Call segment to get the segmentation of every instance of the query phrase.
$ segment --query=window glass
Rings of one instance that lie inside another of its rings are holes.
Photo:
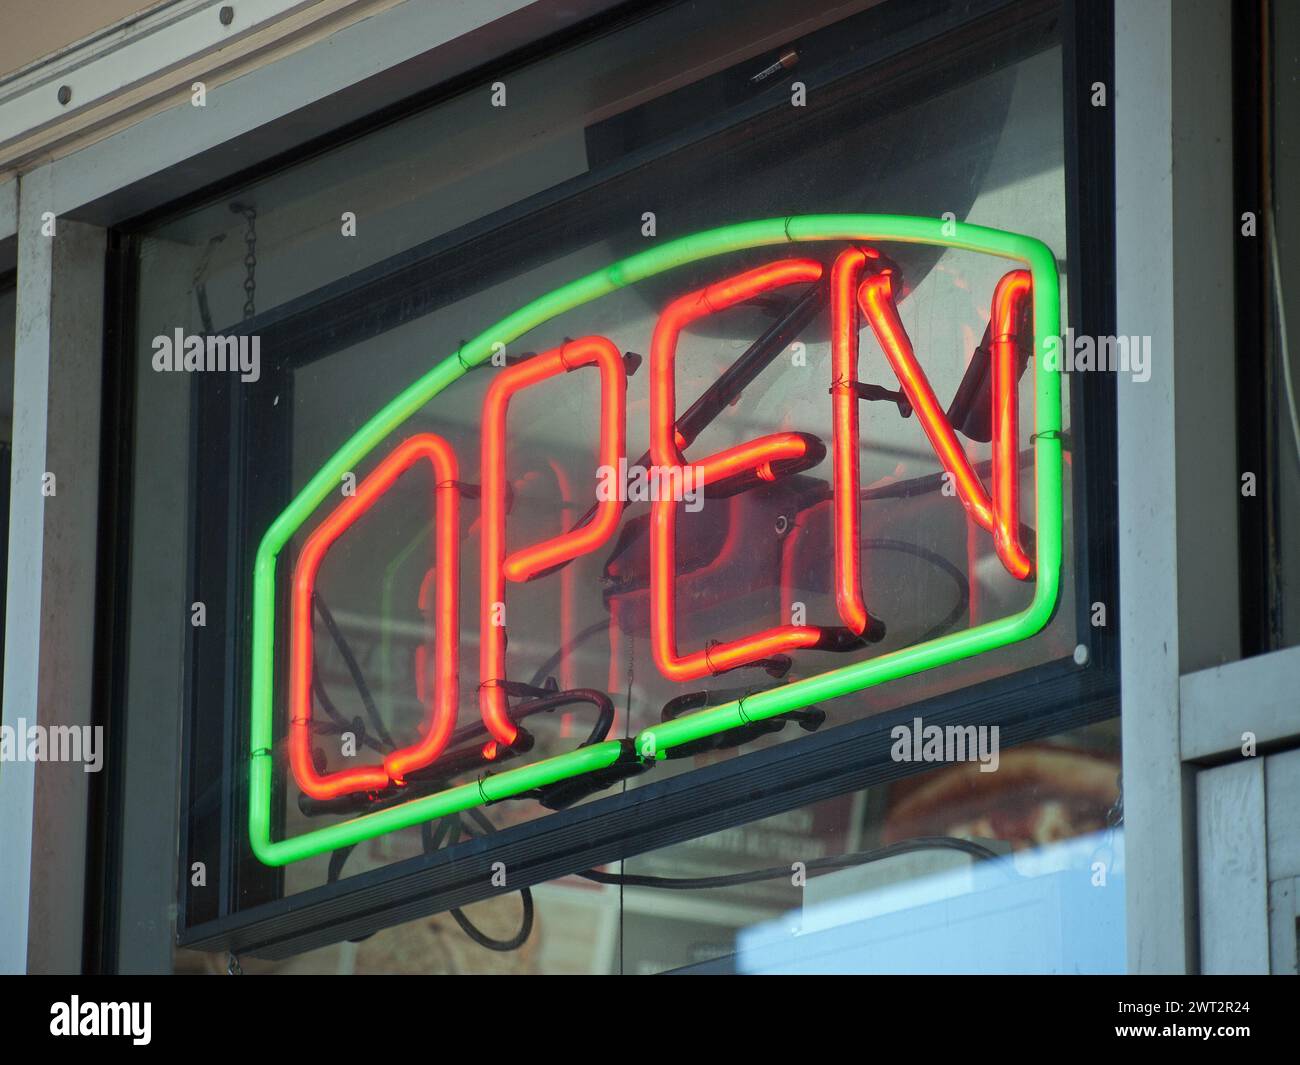
[[[795,912],[955,871],[965,893],[1001,890],[991,856],[1080,838],[1080,849],[1041,855],[1035,875],[1083,869],[1113,823],[1118,733],[1084,697],[1100,628],[1076,588],[1093,569],[1076,428],[1089,411],[1080,386],[1067,377],[1055,428],[1025,303],[995,304],[1017,262],[961,245],[972,223],[1041,240],[1060,283],[1062,326],[1072,305],[1060,30],[1052,5],[867,4],[677,4],[471,85],[419,112],[137,233],[136,434],[127,718],[152,738],[128,767],[128,815],[177,840],[181,934],[254,920],[264,907],[358,889],[433,851],[478,852],[530,822],[639,792],[888,715],[918,732],[916,747],[880,760],[879,784],[655,850],[622,864],[622,874],[681,878],[811,862],[808,886],[781,879],[688,892],[569,878],[532,889],[536,934],[509,951],[486,949],[474,936],[508,940],[529,923],[512,892],[455,913],[299,957],[285,967],[398,971],[657,971],[727,958],[740,969],[784,965],[764,944]],[[680,238],[756,220],[842,214],[906,216],[954,226],[952,243],[834,239],[729,250],[628,283],[503,340],[491,359],[458,376],[485,329],[571,282]],[[758,441],[770,450],[666,510],[637,492],[638,456],[655,453],[653,381],[669,349],[653,340],[678,298],[794,259],[789,278],[731,304],[716,287],[674,348],[678,446],[689,468]],[[772,719],[745,716],[743,701],[938,640],[944,662],[834,699],[836,688]],[[601,753],[626,740],[598,771],[539,780],[505,798],[347,838],[349,824],[468,786],[486,796],[511,769]],[[1000,682],[1005,695],[956,766],[927,767],[913,707]],[[1030,632],[964,658],[961,643],[1035,608],[1043,506],[1061,510],[1059,590]],[[525,562],[521,548],[600,525],[599,483],[616,492],[612,523],[584,553]],[[657,727],[737,704],[735,723],[663,750],[637,748]],[[824,869],[820,860],[934,835],[974,840],[991,855],[946,844]],[[837,454],[858,465],[857,542],[840,517]],[[848,315],[859,340],[857,387],[838,376],[834,324]],[[994,361],[1004,345],[1017,424],[994,422]],[[600,482],[598,441],[621,416],[627,464]],[[831,275],[859,247],[864,261],[846,310],[833,308]],[[837,452],[836,400],[852,388],[860,439]],[[392,409],[441,362],[457,372],[445,389]],[[164,824],[139,806],[160,785],[180,795],[174,822]],[[1032,712],[1046,686],[1077,685],[1078,700]],[[489,418],[506,380],[519,381],[498,431]],[[149,758],[171,744],[182,753],[179,780]],[[1059,488],[1034,461],[1060,441]],[[683,436],[685,411],[702,395],[706,410]],[[677,558],[662,562],[663,527],[670,522]],[[1029,723],[999,739],[1003,711]],[[249,817],[277,847],[262,849],[250,840]],[[1077,902],[1039,884],[1062,913]],[[855,627],[849,586],[869,614]],[[277,556],[257,554],[282,529]]]

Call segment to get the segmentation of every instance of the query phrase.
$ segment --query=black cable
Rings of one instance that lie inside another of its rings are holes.
[[[568,689],[548,696],[529,700],[516,706],[512,712],[512,720],[543,712],[550,712],[557,708],[583,702],[591,704],[598,711],[596,720],[586,740],[579,747],[592,746],[606,739],[613,724],[614,716],[614,706],[608,695],[596,689]]]
[[[565,655],[569,653],[582,643],[596,634],[607,629],[610,622],[608,618],[602,618],[577,634],[565,645],[561,647],[536,670],[530,683],[534,687],[540,687],[551,673],[562,661]]]
[[[424,841],[426,853],[439,849],[443,846],[449,832],[459,820],[455,815],[451,817],[443,818],[438,821],[435,833],[431,822],[423,822],[422,827],[422,837]]]
[[[351,728],[351,723],[340,712],[324,690],[320,677],[320,670],[313,654],[312,671],[312,685],[313,691],[325,712],[339,727],[344,729]],[[313,725],[323,725],[321,722],[313,721]]]
[[[534,923],[535,912],[532,894],[528,888],[523,888],[520,892],[523,903],[521,927],[516,936],[509,940],[496,940],[480,931],[465,915],[460,909],[454,908],[449,911],[454,920],[466,935],[477,944],[489,950],[505,953],[517,950],[530,938]]]
[[[484,834],[491,834],[496,832],[496,827],[486,815],[483,811],[481,807],[471,807],[465,811],[483,830]]]
[[[460,774],[501,763],[499,758],[494,762],[485,761],[478,746],[461,746],[487,733],[486,727],[479,721],[456,731],[437,763],[410,771],[405,786],[369,795],[352,794],[330,799],[313,799],[300,793],[298,799],[299,809],[308,816],[342,814],[362,810],[373,812],[406,802],[445,786],[447,781]],[[544,695],[517,704],[509,709],[511,720],[518,724],[533,715],[580,703],[589,703],[597,709],[596,719],[588,736],[578,747],[587,747],[605,740],[612,726],[615,713],[612,701],[605,693],[592,689],[574,689],[567,691],[545,691]],[[547,789],[534,789],[511,798],[532,798],[545,797]],[[510,684],[513,691],[525,690],[527,686]]]
[[[568,690],[547,691],[542,696],[527,699],[508,708],[509,719],[517,726],[532,715],[551,712],[561,707],[587,702],[597,708],[598,714],[588,739],[578,746],[589,746],[605,739],[613,723],[614,709],[612,702],[605,693],[592,689],[572,689]],[[466,745],[489,733],[482,719],[455,730],[439,763],[408,773],[408,784],[422,786],[432,781],[442,780],[488,763]],[[459,764],[458,759],[466,764]]]
[[[520,930],[510,940],[498,940],[483,933],[464,913],[460,908],[453,908],[448,911],[461,929],[472,941],[485,948],[496,952],[507,953],[518,949],[530,938],[535,922],[535,906],[530,888],[524,887],[520,891],[523,908]],[[420,828],[426,854],[436,849],[446,840],[446,846],[453,846],[459,842],[462,832],[471,835],[464,827],[458,814],[441,819],[435,838],[432,822],[424,822]],[[496,828],[481,810],[472,807],[468,812],[483,829],[483,834],[496,833]]]
[[[383,722],[364,676],[348,642],[339,629],[333,617],[320,594],[316,591],[313,595],[313,602],[341,656],[361,699],[375,731],[375,735],[391,750],[396,750],[396,745]]]
[[[918,642],[925,642],[947,633],[969,609],[969,588],[966,576],[948,559],[934,551],[905,541],[883,538],[861,540],[862,549],[889,550],[910,554],[932,564],[952,577],[958,590],[958,601],[942,621],[925,632]]]
[[[792,874],[788,865],[770,868],[739,873],[696,878],[676,878],[606,873],[594,870],[574,874],[592,882],[623,887],[642,887],[672,890],[698,890],[734,886],[786,878]],[[957,837],[938,836],[934,837],[917,837],[870,851],[857,852],[811,860],[803,864],[807,871],[838,869],[867,864],[900,854],[926,850],[951,849],[969,854],[979,861],[996,860],[1000,855],[983,845]]]
[[[327,883],[335,883],[341,876],[343,868],[348,858],[356,847],[354,843],[331,852],[327,872]]]
[[[860,490],[859,499],[866,501],[891,498],[913,498],[942,488],[948,476],[945,470],[913,478]],[[1018,452],[1018,468],[1032,465],[1035,453],[1032,446]],[[993,464],[991,459],[972,464],[972,470],[982,478],[991,472]],[[1069,430],[1061,433],[1063,451],[1071,451],[1071,442]]]
[[[356,730],[356,724],[347,720],[337,708],[326,692],[318,670],[313,665],[312,680],[312,689],[317,700],[335,724],[329,724],[316,720],[311,721],[314,732],[327,734],[335,734]],[[385,750],[384,746],[376,739],[361,729],[361,738],[364,745],[382,754]]]

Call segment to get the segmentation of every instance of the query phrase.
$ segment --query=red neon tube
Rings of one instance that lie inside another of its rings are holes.
[[[860,305],[945,470],[953,477],[959,498],[973,519],[983,528],[994,534],[998,556],[1011,575],[1025,580],[1033,568],[1018,542],[1018,515],[1005,511],[1001,519],[995,514],[994,505],[970,463],[915,356],[912,346],[898,315],[893,295],[891,273],[886,270],[865,279],[857,292]],[[995,485],[999,476],[1018,478],[1018,462],[1014,412],[1016,407],[1014,349],[1009,333],[1003,333],[1004,341],[1000,347],[1002,370],[996,373],[992,384],[995,446],[994,451]],[[998,533],[999,522],[1014,522],[1015,534]],[[1004,494],[1010,502],[1015,502],[1015,488],[1004,486]],[[1006,448],[1011,447],[1011,471],[1005,470]],[[1003,302],[1009,306],[1016,301],[1009,296]]]
[[[576,573],[573,567],[565,567],[559,574],[561,583],[559,636],[561,648],[565,649],[559,664],[560,677],[559,682],[562,690],[571,690],[577,686],[574,671],[574,655],[573,638],[576,630],[574,622],[574,604]],[[569,528],[577,515],[572,505],[573,497],[568,475],[564,468],[551,458],[548,465],[554,476],[562,505],[560,514],[561,528]],[[562,735],[566,737],[573,715],[572,711],[564,711]]]
[[[404,441],[311,533],[295,565],[291,599],[290,694],[290,766],[300,790],[314,798],[327,799],[354,792],[378,790],[392,782],[401,783],[408,771],[434,762],[449,741],[455,725],[459,696],[459,516],[458,465],[449,442],[434,434],[420,434]],[[436,561],[440,571],[435,594],[435,690],[429,703],[429,728],[419,742],[387,754],[383,764],[359,767],[322,775],[314,767],[311,748],[313,645],[312,612],[315,581],[322,561],[330,546],[380,498],[401,474],[422,458],[429,459],[434,471],[435,535]]]
[[[868,625],[868,614],[861,588],[861,531],[859,401],[855,387],[858,380],[859,333],[856,298],[859,278],[868,258],[868,252],[851,247],[836,258],[830,276],[831,339],[832,353],[833,481],[836,532],[835,541],[835,575],[837,608],[846,628],[860,636]]]
[[[1022,313],[1031,295],[1031,276],[1028,271],[1016,270],[1005,274],[995,289],[992,312],[992,372],[991,376],[993,451],[992,473],[995,519],[995,549],[1007,570],[1019,579],[1027,579],[1032,571],[1032,563],[1020,541],[1019,498],[1019,461],[1016,332]]]
[[[657,667],[669,679],[684,682],[753,663],[787,650],[816,646],[824,637],[818,627],[783,625],[685,655],[678,654],[676,627],[676,500],[655,499],[652,504],[651,541],[651,606],[652,650]],[[662,469],[689,465],[681,450],[684,442],[676,429],[675,359],[679,334],[690,323],[781,286],[820,281],[824,268],[815,260],[791,259],[765,265],[682,296],[670,304],[657,321],[651,344],[651,458]],[[803,460],[808,450],[808,441],[797,433],[778,433],[741,444],[690,464],[700,468],[701,488],[754,469],[763,480],[775,477],[773,463]]]
[[[598,548],[612,535],[621,517],[622,503],[616,498],[600,501],[590,523],[506,555],[506,425],[510,399],[520,391],[582,366],[596,366],[601,378],[599,465],[617,469],[625,454],[626,369],[618,349],[606,338],[594,336],[577,340],[497,372],[485,398],[481,425],[482,513],[483,526],[480,607],[480,713],[494,739],[483,748],[486,758],[496,758],[499,744],[512,745],[519,732],[509,717],[507,699],[499,683],[506,678],[505,619],[497,616],[498,609],[504,609],[506,579],[519,583]]]
[[[791,259],[768,264],[684,295],[671,302],[657,321],[651,343],[651,457],[654,464],[663,467],[687,465],[681,450],[686,442],[676,428],[675,362],[677,342],[681,331],[692,322],[745,301],[770,290],[792,284],[820,281],[824,268],[815,260]]]
[[[676,614],[676,502],[656,499],[652,504],[651,549],[651,606],[652,648],[657,668],[670,680],[685,681],[720,673],[790,650],[815,647],[824,637],[819,627],[783,625],[681,656],[677,649]],[[699,462],[704,486],[760,463],[802,458],[807,448],[806,440],[796,434],[779,434],[752,441]],[[729,538],[740,530],[731,528]]]
[[[915,356],[911,343],[899,318],[893,297],[891,272],[884,271],[867,278],[858,291],[860,304],[883,350],[920,421],[925,433],[945,470],[953,476],[959,498],[975,520],[986,530],[993,531],[992,503],[973,469]]]

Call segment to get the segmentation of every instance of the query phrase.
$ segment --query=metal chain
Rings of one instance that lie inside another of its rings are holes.
[[[255,273],[257,264],[256,253],[257,236],[255,225],[258,211],[252,206],[236,202],[229,205],[232,211],[241,215],[245,218],[247,226],[245,234],[246,252],[244,259],[246,274],[244,285],[246,299],[243,310],[244,320],[252,318],[255,314],[255,294],[256,282]]]

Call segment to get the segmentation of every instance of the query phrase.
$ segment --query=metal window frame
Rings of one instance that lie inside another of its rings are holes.
[[[173,0],[166,4],[132,15],[50,56],[43,57],[0,80],[0,158],[8,160],[17,144],[52,128],[72,125],[68,120],[114,101],[134,88],[220,50],[234,52],[237,43],[284,20],[296,12],[319,5],[322,0],[242,0],[228,21],[218,16],[222,4],[213,0]],[[57,136],[44,138],[18,155],[27,158],[36,150],[49,151],[57,144]],[[59,89],[68,89],[67,102],[61,102]]]
[[[100,481],[98,426],[101,394],[95,383],[101,368],[96,342],[103,332],[103,229],[67,220],[54,220],[55,233],[45,236],[49,188],[44,174],[22,179],[13,223],[19,237],[14,382],[14,456],[11,470],[8,569],[5,640],[4,725],[17,730],[21,724],[92,725],[94,628],[72,622],[94,614]],[[6,811],[0,834],[7,857],[0,878],[0,971],[77,971],[81,962],[81,915],[85,893],[86,806],[93,783],[78,764],[13,761],[0,766],[0,801]],[[56,362],[48,356],[56,344],[62,355]],[[55,477],[47,496],[46,471]]]
[[[1258,467],[1260,449],[1239,436],[1240,418],[1256,409],[1249,390],[1256,382],[1258,279],[1251,274],[1255,250],[1240,233],[1240,212],[1255,206],[1240,170],[1254,120],[1240,111],[1250,104],[1234,91],[1234,64],[1255,61],[1244,37],[1254,5],[1215,0],[1119,0],[1115,27],[1116,191],[1118,333],[1153,336],[1154,369],[1149,383],[1119,382],[1120,512],[1123,725],[1129,967],[1132,972],[1268,971],[1269,898],[1292,915],[1290,950],[1281,950],[1276,912],[1272,931],[1277,971],[1295,971],[1293,870],[1273,867],[1300,837],[1292,803],[1286,823],[1264,811],[1282,811],[1263,781],[1300,743],[1300,706],[1295,699],[1300,647],[1253,655],[1263,645],[1261,611],[1248,592],[1258,582],[1244,567],[1263,564],[1258,518],[1242,514],[1239,474]],[[1231,839],[1221,819],[1231,809],[1240,835]],[[1242,753],[1247,733],[1257,740],[1256,755]],[[1229,849],[1245,864],[1225,869]]]

